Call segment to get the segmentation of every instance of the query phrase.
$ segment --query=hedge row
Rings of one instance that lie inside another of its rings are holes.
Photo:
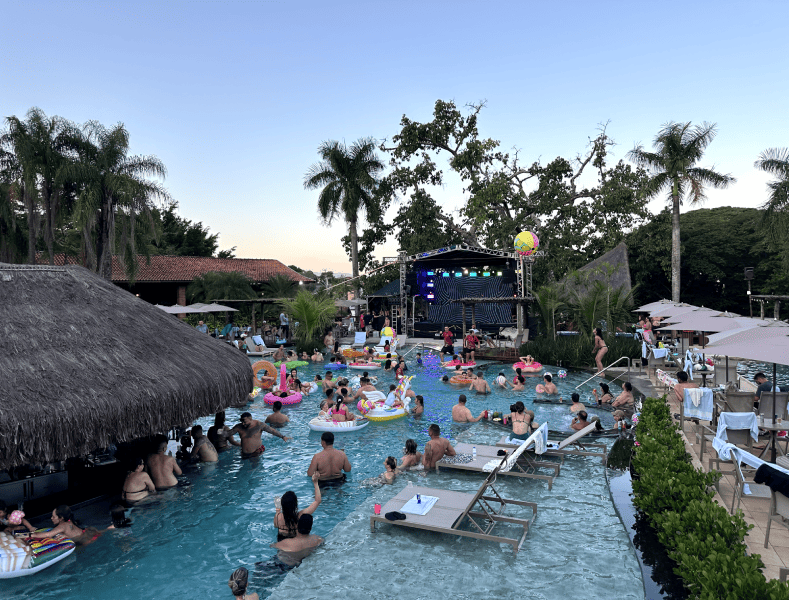
[[[634,504],[645,514],[676,566],[675,573],[682,578],[692,597],[702,600],[789,600],[789,586],[777,580],[767,581],[761,570],[764,566],[759,555],[748,555],[744,539],[750,527],[739,512],[733,516],[722,506],[713,501],[714,492],[709,489],[721,474],[704,472],[694,468],[664,399],[648,398],[639,417],[636,434],[637,442],[632,464],[636,475],[633,482]]]
[[[594,367],[593,341],[582,336],[558,336],[555,340],[547,337],[539,337],[521,345],[519,349],[519,356],[530,355],[543,364],[556,366],[586,368],[584,367]],[[603,360],[604,366],[623,356],[627,356],[632,359],[641,358],[641,345],[632,338],[617,337],[606,335],[605,339],[609,349]],[[624,361],[620,366],[625,366]]]

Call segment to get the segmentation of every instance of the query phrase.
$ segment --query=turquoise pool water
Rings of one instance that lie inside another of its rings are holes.
[[[291,442],[263,436],[267,450],[260,460],[242,461],[236,448],[221,454],[219,464],[193,466],[184,471],[193,485],[166,491],[148,505],[131,509],[132,528],[109,533],[52,568],[34,576],[0,583],[0,596],[68,600],[103,599],[232,598],[225,583],[233,569],[245,565],[252,572],[250,589],[275,599],[328,598],[484,598],[560,600],[566,598],[645,598],[640,571],[627,535],[613,508],[599,458],[573,458],[566,460],[551,492],[544,481],[501,477],[500,489],[506,496],[536,502],[540,510],[520,553],[515,557],[509,547],[480,541],[381,526],[372,535],[368,520],[375,502],[383,503],[408,483],[471,492],[478,488],[481,476],[455,471],[404,474],[386,488],[364,485],[364,480],[381,474],[386,455],[400,457],[404,439],[415,438],[421,449],[427,439],[427,426],[435,421],[452,440],[494,444],[505,431],[487,422],[459,426],[450,424],[450,410],[461,390],[438,382],[445,369],[412,367],[413,388],[426,397],[426,412],[422,419],[405,418],[382,424],[373,423],[358,433],[338,436],[336,445],[346,451],[354,468],[347,484],[327,490],[315,517],[314,532],[326,538],[324,546],[287,574],[274,566],[273,498],[292,488],[299,495],[301,507],[312,501],[312,485],[305,473],[312,455],[320,449],[319,433],[309,431],[307,423],[317,412],[318,393],[286,411],[292,420],[285,430]],[[524,393],[498,392],[486,397],[469,394],[468,406],[476,416],[482,409],[505,410],[518,398],[530,406],[538,376]],[[568,429],[570,417],[566,406],[537,405],[533,407],[540,422],[548,419],[551,429]],[[565,398],[586,376],[572,373],[557,382]],[[262,419],[271,411],[260,399],[245,409]],[[490,365],[485,375],[491,383],[500,370],[511,376],[511,366]],[[308,379],[321,370],[309,366],[299,372]],[[379,389],[394,377],[379,371]],[[228,423],[236,422],[242,410],[229,410]],[[605,426],[612,422],[610,413],[599,413]],[[213,418],[199,420],[207,428]]]

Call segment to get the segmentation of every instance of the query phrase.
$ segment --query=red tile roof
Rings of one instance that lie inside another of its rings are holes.
[[[283,275],[292,281],[300,281],[309,282],[314,281],[289,268],[280,261],[272,259],[242,259],[238,258],[224,259],[208,257],[166,256],[150,256],[150,261],[143,256],[138,256],[138,270],[135,281],[140,283],[145,282],[191,282],[197,277],[211,271],[226,272],[238,272],[247,276],[255,283],[265,282],[277,275]],[[119,256],[113,256],[113,282],[128,282],[129,279]],[[64,254],[55,255],[55,265],[64,265]],[[39,257],[39,261],[47,262],[44,257]],[[73,264],[75,260],[70,257],[69,262]]]

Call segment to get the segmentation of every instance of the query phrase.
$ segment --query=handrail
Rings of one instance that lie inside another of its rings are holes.
[[[623,356],[618,359],[600,371],[596,373],[580,384],[574,389],[579,389],[579,388],[593,379],[599,376],[603,373],[623,360],[627,360],[628,366],[628,374],[631,368],[631,358],[627,356]]]
[[[420,343],[414,345],[406,352],[400,357],[403,358],[406,356],[416,348],[418,347],[422,347],[422,351],[424,352],[424,342],[418,342]]]

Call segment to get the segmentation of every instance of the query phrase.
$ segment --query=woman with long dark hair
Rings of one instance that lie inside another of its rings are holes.
[[[86,545],[91,543],[97,539],[101,534],[98,530],[92,527],[87,527],[83,529],[76,520],[69,506],[65,505],[60,505],[52,511],[51,520],[54,526],[50,531],[34,533],[29,534],[29,538],[53,538],[62,537],[69,538],[78,545]]]
[[[318,475],[316,472],[312,477],[314,485],[315,500],[306,508],[300,511],[298,509],[298,500],[296,494],[292,491],[287,491],[282,497],[275,500],[276,513],[274,519],[274,524],[278,531],[277,541],[281,541],[284,539],[296,537],[299,517],[304,514],[313,514],[321,502],[321,494],[318,482]]]

